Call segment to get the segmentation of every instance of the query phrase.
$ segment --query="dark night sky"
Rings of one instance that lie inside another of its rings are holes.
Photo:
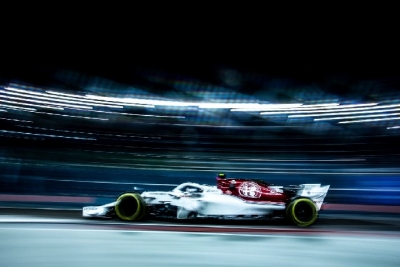
[[[223,67],[235,69],[243,73],[252,72],[274,78],[295,80],[307,84],[323,82],[339,75],[351,80],[372,80],[396,83],[400,76],[399,52],[395,41],[397,38],[392,30],[394,23],[386,15],[384,21],[359,10],[356,14],[349,6],[342,10],[339,6],[340,13],[319,11],[310,13],[276,9],[270,10],[260,9],[252,5],[228,8],[224,6],[206,8],[181,7],[180,11],[171,12],[162,8],[146,10],[132,7],[124,11],[123,6],[116,9],[106,6],[100,11],[91,7],[59,6],[43,9],[38,6],[21,8],[2,17],[0,77],[4,84],[11,79],[24,79],[39,83],[48,81],[54,72],[61,70],[72,70],[85,74],[103,77],[129,84],[134,79],[132,73],[139,68],[149,68],[214,82],[217,69]]]
[[[161,43],[147,47],[143,44],[138,46],[131,42],[120,45],[114,44],[107,45],[111,41],[101,44],[97,44],[93,41],[80,44],[66,44],[61,41],[48,44],[19,44],[5,49],[0,72],[0,76],[6,81],[14,78],[31,80],[36,83],[48,80],[54,72],[61,70],[73,70],[84,74],[103,77],[129,84],[132,80],[132,73],[139,68],[149,68],[175,74],[214,82],[216,69],[223,67],[235,69],[243,73],[256,73],[272,78],[293,79],[306,83],[311,83],[323,81],[337,75],[344,76],[349,79],[358,80],[397,81],[400,76],[398,58],[394,51],[373,51],[363,53],[351,47],[331,48],[321,47],[316,50],[299,48],[293,43],[294,49],[289,45],[285,47],[252,47],[248,44],[243,46],[226,44],[218,46],[197,44],[193,44],[183,47]]]
[[[314,86],[344,100],[365,102],[378,100],[370,98],[370,91],[362,89],[352,92],[350,88],[361,81],[373,81],[375,88],[383,93],[388,90],[398,94],[400,85],[400,55],[397,43],[396,21],[379,20],[370,13],[352,9],[346,17],[332,11],[319,10],[317,17],[300,12],[295,16],[281,11],[286,16],[271,16],[276,10],[256,12],[257,7],[252,8],[250,12],[239,9],[235,12],[211,8],[213,12],[188,9],[174,13],[157,6],[158,13],[138,15],[142,9],[128,9],[128,14],[113,11],[101,12],[94,11],[68,12],[60,5],[57,10],[46,8],[39,13],[25,9],[26,13],[9,13],[1,27],[0,86],[12,81],[26,81],[38,86],[54,83],[54,73],[71,70],[83,75],[103,77],[129,86],[136,85],[141,78],[137,73],[142,69],[166,72],[179,81],[188,77],[219,86],[218,69],[232,69],[244,74],[256,74],[271,80],[291,81],[301,89]],[[281,95],[277,93],[271,101],[280,100],[284,103],[295,100],[292,91]],[[252,95],[252,87],[246,85],[233,89]],[[163,95],[171,88],[158,85],[156,93]],[[322,20],[328,13],[334,15]],[[271,95],[267,91],[265,101]],[[265,86],[264,90],[268,91],[269,87]]]

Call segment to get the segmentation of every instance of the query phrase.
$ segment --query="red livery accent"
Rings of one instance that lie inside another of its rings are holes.
[[[272,185],[260,180],[242,179],[228,179],[224,177],[217,176],[217,188],[221,190],[225,194],[233,195],[247,201],[258,202],[264,202],[279,203],[288,202],[291,196],[280,190],[270,186]]]

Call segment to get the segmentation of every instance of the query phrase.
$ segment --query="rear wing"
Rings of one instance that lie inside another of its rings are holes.
[[[321,186],[321,184],[301,184],[302,189],[297,192],[297,195],[310,198],[315,204],[317,208],[317,210],[320,210],[324,200],[331,185]]]

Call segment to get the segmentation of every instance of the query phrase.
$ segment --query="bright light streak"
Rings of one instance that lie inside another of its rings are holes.
[[[34,99],[46,100],[50,100],[52,101],[64,103],[73,103],[73,104],[77,103],[77,101],[61,100],[50,97],[44,96],[29,95],[29,97],[33,98]],[[21,93],[17,93],[13,92],[3,91],[2,93],[19,96],[27,97],[28,92]],[[53,103],[56,105],[61,105],[58,103]],[[86,105],[88,105],[87,103]]]
[[[346,121],[337,122],[343,124],[354,123],[371,122],[380,121],[397,120],[399,120],[400,118],[400,117],[395,117],[391,118],[386,118],[370,119],[361,120],[347,121]]]
[[[257,103],[218,103],[212,102],[208,103],[194,102],[187,102],[173,101],[150,99],[128,98],[107,97],[97,96],[88,94],[86,97],[92,99],[96,99],[100,100],[116,102],[125,104],[126,103],[134,104],[158,106],[189,107],[197,106],[199,108],[223,109],[240,108],[259,108],[261,105]],[[299,107],[303,104],[299,103],[297,104],[270,104],[267,106],[271,107],[271,106],[284,108],[289,107]]]
[[[336,103],[332,103],[334,104],[323,104],[313,105],[293,104],[260,104],[251,108],[238,108],[232,109],[230,110],[234,112],[241,111],[248,111],[252,112],[257,111],[282,111],[282,112],[286,110],[288,111],[299,110],[317,110],[326,107],[332,107],[332,108],[338,105],[340,105]]]
[[[17,89],[18,88],[9,87],[5,87],[3,88],[9,91],[17,92],[21,93],[34,95],[41,96],[48,96],[47,94],[33,91],[29,90]]]
[[[127,103],[124,102],[120,103],[121,105],[126,106],[138,107],[149,108],[155,108],[155,106],[153,105],[143,104],[139,104]]]
[[[179,106],[193,106],[196,104],[190,103],[180,102],[174,101],[154,100],[148,99],[128,98],[107,97],[91,95],[86,95],[86,97],[92,99],[96,99],[115,102],[124,103],[126,103],[138,105],[151,105],[153,106],[158,105]]]
[[[25,122],[29,123],[33,123],[33,121],[20,120],[16,119],[1,118],[0,119],[4,120],[13,121]]]
[[[64,108],[56,106],[49,106],[39,105],[28,103],[21,103],[21,102],[5,100],[0,98],[0,102],[2,102],[14,104],[28,106],[32,106],[42,108],[54,109],[59,110],[64,110]]]
[[[0,112],[7,112],[7,110],[0,109]]]
[[[56,95],[60,96],[64,96],[69,98],[76,97],[81,97],[84,99],[78,101],[82,101],[90,103],[102,103],[106,105],[110,105],[111,103],[118,102],[122,103],[124,101],[119,101],[109,100],[112,99],[119,99],[121,98],[108,97],[91,95],[89,94],[84,96],[78,95],[74,95],[62,93],[60,93],[52,91],[46,91],[47,93]],[[150,107],[154,108],[154,106],[148,105],[143,105],[137,104],[139,105],[134,105],[132,106],[137,106]],[[94,99],[98,99],[99,100],[94,100]]]
[[[9,91],[4,91],[2,92],[8,94],[12,95],[23,96],[30,95],[30,97],[38,99],[50,100],[52,101],[69,103],[76,104],[81,104],[91,106],[89,105],[102,106],[114,108],[123,108],[123,106],[119,106],[107,104],[103,104],[100,101],[88,100],[85,99],[81,100],[70,97],[55,96],[43,93],[35,92],[8,87],[5,87]]]
[[[386,109],[378,110],[372,108],[372,107],[367,110],[360,111],[346,112],[327,113],[321,114],[316,114],[298,115],[290,115],[287,117],[292,118],[313,117],[329,116],[344,115],[363,114],[373,113],[388,112],[400,111],[400,108],[390,109]]]
[[[17,125],[15,126],[26,128],[42,130],[50,131],[65,132],[72,133],[89,134],[91,135],[95,133],[86,132],[72,131],[66,130],[52,129],[40,127],[36,127],[21,125]]]
[[[297,104],[265,104],[258,107],[252,108],[247,108],[233,109],[230,111],[247,111],[251,112],[258,111],[265,111],[259,114],[264,115],[287,114],[306,113],[315,110],[323,110],[320,112],[329,112],[329,109],[342,109],[346,108],[355,107],[372,106],[377,105],[377,103],[355,104],[344,105],[340,105],[336,103],[329,103],[327,104],[323,104],[307,105],[301,104],[300,106]],[[274,112],[267,112],[272,111]]]
[[[55,98],[51,95],[44,93],[35,92],[26,90],[18,89],[10,87],[5,87],[6,90],[18,92],[25,94],[23,96],[26,94],[29,94],[37,96],[44,96],[41,98],[55,101],[64,102],[74,103],[88,105],[101,106],[113,108],[123,108],[123,106],[112,105],[109,103],[103,101],[89,100],[86,99],[85,96],[74,95],[58,93],[51,91],[46,91],[48,92],[57,95],[58,98]],[[79,97],[83,99],[75,99]],[[66,101],[68,100],[74,100],[72,101]],[[60,99],[62,100],[57,100]]]
[[[306,108],[321,107],[332,107],[339,106],[339,103],[323,103],[319,104],[304,104],[300,107],[302,108],[302,107]]]
[[[315,108],[318,110],[311,109],[305,110],[307,109],[295,109],[294,111],[280,112],[261,112],[260,115],[267,115],[286,114],[290,114],[317,113],[327,113],[335,111],[335,112],[352,111],[368,110],[375,109],[379,109],[386,108],[394,106],[400,106],[400,105],[389,105],[379,106],[375,106],[377,103],[370,103],[368,104],[360,104],[356,106],[355,105],[337,106],[330,107],[329,109],[322,109]],[[317,116],[314,114],[307,114],[305,115],[291,115],[294,116],[302,117],[313,116]],[[361,105],[367,107],[365,108],[360,108]],[[324,116],[324,114],[323,114],[319,116]],[[350,107],[348,106],[352,107],[354,108],[348,108]],[[374,106],[376,107],[370,107]],[[339,114],[341,113],[336,113]]]
[[[36,109],[32,108],[28,108],[13,106],[12,105],[0,104],[1,107],[8,109],[13,109],[27,111],[36,111]]]
[[[62,136],[46,134],[39,134],[24,132],[11,131],[5,130],[0,130],[0,132],[10,133],[17,134],[22,134],[29,135],[40,136],[57,138],[58,137],[70,139],[74,139],[89,140],[97,140],[94,138],[88,138],[76,137]]]
[[[196,104],[195,103],[187,102],[174,101],[160,100],[153,100],[135,99],[127,99],[125,100],[129,103],[146,104],[148,104],[156,106],[177,106],[181,107],[196,106]]]
[[[89,100],[84,96],[67,94],[54,92],[55,91],[46,91],[47,93],[52,94],[57,96],[58,98],[63,99],[75,100],[75,102],[80,102],[84,103],[88,105],[101,106],[113,108],[123,108],[123,106],[119,105],[111,105],[114,103],[110,103],[105,101]],[[83,98],[81,99],[75,99],[77,98]]]
[[[269,104],[247,103],[196,103],[196,106],[197,104],[199,108],[214,108],[231,109],[231,111],[236,111],[244,109],[251,110],[259,110],[263,108],[270,109],[282,109],[286,108],[299,107],[303,104],[300,103],[296,104]]]
[[[181,118],[179,119],[185,118],[185,116],[181,116],[163,115],[152,115],[142,114],[128,113],[116,112],[108,111],[90,110],[90,112],[102,113],[111,114],[121,115],[134,116],[154,117],[160,117],[177,118]],[[85,110],[84,110],[76,109],[82,111],[87,111]]]
[[[400,113],[390,113],[388,114],[375,114],[369,115],[351,116],[338,117],[324,118],[314,119],[314,121],[318,121],[333,120],[351,119],[366,118],[376,117],[380,117],[395,116],[400,115]]]
[[[161,115],[157,115],[141,114],[131,114],[137,116],[152,117],[157,117],[172,118],[179,118],[181,119],[186,117],[183,116],[177,116]]]
[[[35,113],[44,114],[58,116],[66,117],[77,118],[89,119],[96,120],[109,120],[106,118],[97,118],[81,116],[76,116],[61,114],[52,113],[44,112],[37,112]]]
[[[113,103],[117,103],[121,104],[125,106],[129,105],[130,106],[134,106],[150,108],[154,108],[155,106],[152,104],[151,103],[153,100],[140,99],[143,101],[135,101],[138,99],[130,98],[124,98],[110,97],[106,97],[93,95],[87,94],[85,97],[89,99],[93,99],[97,100],[113,102]]]
[[[113,136],[128,137],[124,135],[108,134],[103,134],[97,133],[85,132],[77,131],[71,130],[73,131],[67,130],[52,129],[40,127],[36,127],[21,125],[16,125],[16,126],[25,128],[34,129],[49,131],[66,132],[76,134],[85,134],[89,135],[106,136]]]
[[[333,106],[329,108],[335,109],[348,108],[353,107],[357,108],[357,107],[374,106],[378,105],[380,103],[363,103],[359,104],[349,104],[331,105]],[[308,105],[304,105],[304,107],[308,107]]]
[[[53,94],[59,96],[64,96],[70,98],[83,98],[86,96],[82,95],[69,94],[57,92],[49,90],[47,90],[46,93]]]
[[[289,114],[307,113],[318,112],[332,112],[332,110],[331,109],[340,111],[341,110],[347,111],[344,109],[349,108],[354,108],[365,107],[374,106],[378,104],[376,103],[368,103],[366,104],[358,104],[340,105],[336,104],[314,105],[302,105],[298,107],[288,108],[282,108],[283,110],[276,111],[276,109],[268,109],[272,111],[265,111],[260,113],[260,115],[268,115]],[[245,110],[239,109],[237,110],[233,110],[236,111],[247,111]],[[276,108],[279,109],[281,108]],[[247,110],[250,111],[252,110]]]
[[[33,99],[29,99],[17,97],[8,96],[4,95],[2,95],[2,97],[15,100],[19,100],[23,101],[36,103],[43,104],[47,104],[55,106],[72,107],[77,108],[88,109],[92,109],[92,107],[88,106],[80,106],[67,104],[61,103],[54,103],[46,101],[37,100]]]
[[[387,129],[399,129],[400,127],[400,126],[393,126],[391,127],[387,127]]]

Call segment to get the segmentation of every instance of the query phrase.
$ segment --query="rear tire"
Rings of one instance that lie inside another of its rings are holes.
[[[117,202],[115,206],[115,211],[117,215],[121,220],[130,221],[134,221],[142,219],[145,214],[145,203],[140,194],[134,193],[124,193],[118,197]]]
[[[313,201],[307,198],[299,198],[294,200],[288,205],[288,206],[286,210],[286,217],[293,223],[299,226],[306,227],[311,225],[314,224],[318,217],[318,212],[315,205]]]

